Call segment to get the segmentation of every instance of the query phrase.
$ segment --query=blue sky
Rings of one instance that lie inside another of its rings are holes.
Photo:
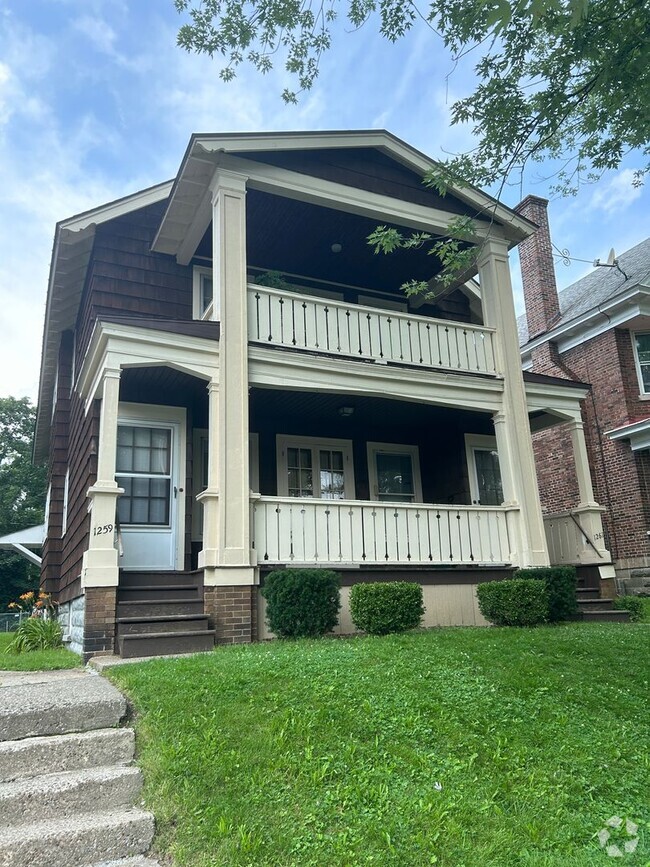
[[[468,130],[449,127],[449,105],[471,89],[471,63],[456,69],[435,36],[422,26],[394,46],[379,38],[372,22],[356,34],[341,28],[333,50],[325,57],[317,86],[295,106],[284,106],[279,93],[291,83],[280,68],[264,78],[245,68],[230,85],[220,82],[217,62],[181,51],[176,45],[176,32],[182,21],[170,0],[0,0],[0,365],[0,395],[36,396],[46,286],[55,222],[77,213],[174,176],[191,133],[224,131],[385,128],[435,158],[465,148],[472,142]],[[650,189],[632,190],[631,175],[642,162],[631,154],[618,172],[609,173],[574,199],[553,201],[549,210],[554,243],[578,259],[606,258],[611,246],[621,253],[649,235]],[[532,172],[523,185],[507,189],[503,199],[512,206],[526,193],[547,194],[547,184]],[[578,260],[569,269],[557,261],[557,277],[561,288],[583,275],[591,266]],[[520,308],[520,280],[515,257],[512,272]]]

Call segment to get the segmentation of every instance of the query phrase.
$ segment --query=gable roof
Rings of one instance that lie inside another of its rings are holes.
[[[650,238],[648,238],[617,257],[618,266],[598,266],[585,276],[558,293],[560,312],[560,317],[550,330],[544,334],[538,336],[537,341],[544,342],[556,332],[582,317],[589,318],[589,314],[598,315],[603,305],[616,299],[638,286],[650,287]],[[517,320],[520,346],[525,347],[528,342],[528,331],[526,315],[522,314]]]
[[[270,191],[268,184],[275,184],[280,166],[299,177],[306,169],[295,164],[299,153],[312,154],[332,152],[373,151],[413,174],[419,185],[425,173],[439,166],[437,162],[385,130],[347,130],[343,131],[309,131],[258,133],[202,133],[192,135],[174,182],[167,209],[153,244],[153,250],[176,255],[179,262],[189,261],[193,252],[191,248],[202,236],[212,216],[210,184],[216,168],[225,161],[233,169],[247,175],[250,167],[258,168],[264,177],[249,176],[248,187]],[[451,186],[446,199],[458,201],[466,211],[479,220],[484,217],[488,225],[494,223],[501,227],[505,237],[514,245],[535,231],[535,224],[475,187],[461,184]],[[445,211],[459,212],[457,208],[449,207]],[[300,198],[306,193],[302,190],[295,196]],[[345,182],[337,186],[346,190]]]

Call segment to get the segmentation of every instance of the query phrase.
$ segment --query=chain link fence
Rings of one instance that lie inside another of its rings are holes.
[[[0,613],[0,633],[5,633],[13,631],[17,628],[21,621],[28,616],[26,612],[19,612],[13,613]]]

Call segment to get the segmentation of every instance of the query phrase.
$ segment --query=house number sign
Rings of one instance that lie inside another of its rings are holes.
[[[113,532],[114,528],[114,524],[106,524],[108,525],[97,526],[93,528],[93,535],[96,536],[106,534]]]

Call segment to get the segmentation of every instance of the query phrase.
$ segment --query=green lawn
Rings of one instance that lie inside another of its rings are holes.
[[[66,649],[49,650],[28,652],[17,654],[5,652],[12,639],[12,633],[0,633],[0,670],[15,671],[33,671],[67,669],[83,666],[83,662],[80,656]]]
[[[443,629],[394,637],[265,644],[219,649],[214,654],[111,668],[110,677],[130,694],[137,710],[136,726],[147,802],[157,817],[157,848],[182,866],[205,867],[216,865],[436,865],[471,867],[611,865],[595,836],[609,818],[616,814],[638,822],[641,840],[635,853],[613,863],[645,866],[650,858],[649,673],[650,628],[644,625],[574,624],[536,629]]]

